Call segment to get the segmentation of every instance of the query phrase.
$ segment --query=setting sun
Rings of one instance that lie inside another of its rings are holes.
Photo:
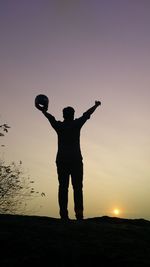
[[[115,215],[119,215],[120,214],[120,210],[118,209],[114,209],[113,212]]]

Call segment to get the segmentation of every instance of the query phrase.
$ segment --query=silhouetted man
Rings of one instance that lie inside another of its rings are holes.
[[[68,202],[68,196],[69,178],[70,175],[72,183],[74,195],[74,208],[76,217],[78,220],[83,219],[83,167],[82,156],[80,146],[80,131],[85,122],[89,119],[91,115],[101,103],[99,101],[95,101],[95,105],[89,109],[78,119],[74,119],[74,115],[75,111],[72,107],[69,106],[63,109],[63,115],[64,121],[57,121],[54,116],[53,116],[47,112],[47,108],[42,107],[35,103],[36,107],[41,110],[52,126],[56,132],[58,136],[58,150],[56,158],[57,171],[58,175],[59,187],[58,197],[60,210],[60,217],[63,219],[68,219],[68,208],[67,210]]]

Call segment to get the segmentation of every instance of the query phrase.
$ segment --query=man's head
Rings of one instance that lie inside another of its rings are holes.
[[[73,120],[74,118],[74,116],[75,110],[73,109],[74,108],[69,106],[63,109],[63,116],[64,120]]]

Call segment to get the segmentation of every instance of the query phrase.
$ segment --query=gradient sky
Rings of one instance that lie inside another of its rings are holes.
[[[107,215],[114,216],[112,212],[115,207],[121,210],[120,217],[150,219],[150,211],[149,207],[150,199],[150,126],[149,122],[150,112],[150,24],[150,0],[31,0],[0,0],[0,120],[9,124],[11,128],[5,139],[0,140],[6,145],[2,152],[6,160],[23,161],[24,171],[33,178],[38,189],[45,192],[46,197],[34,200],[32,213],[54,217],[59,217],[57,198],[58,183],[55,162],[55,157],[57,150],[57,136],[46,119],[34,106],[34,99],[37,94],[46,94],[49,98],[49,112],[54,115],[57,119],[62,120],[62,109],[66,106],[71,105],[76,109],[76,118],[94,104],[95,100],[100,100],[102,103],[82,129],[81,136],[81,146],[84,159],[84,195],[85,217],[90,217]],[[74,219],[72,189],[70,185],[69,200],[69,209],[70,217]]]

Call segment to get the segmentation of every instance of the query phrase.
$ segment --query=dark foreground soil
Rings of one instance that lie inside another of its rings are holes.
[[[81,221],[70,220],[69,222],[64,222],[59,219],[36,216],[6,215],[0,215],[0,266],[33,266],[72,267],[89,266],[93,267],[98,266],[128,266],[146,266],[150,267],[150,222],[143,219],[134,219],[136,220],[105,217],[92,218]]]

